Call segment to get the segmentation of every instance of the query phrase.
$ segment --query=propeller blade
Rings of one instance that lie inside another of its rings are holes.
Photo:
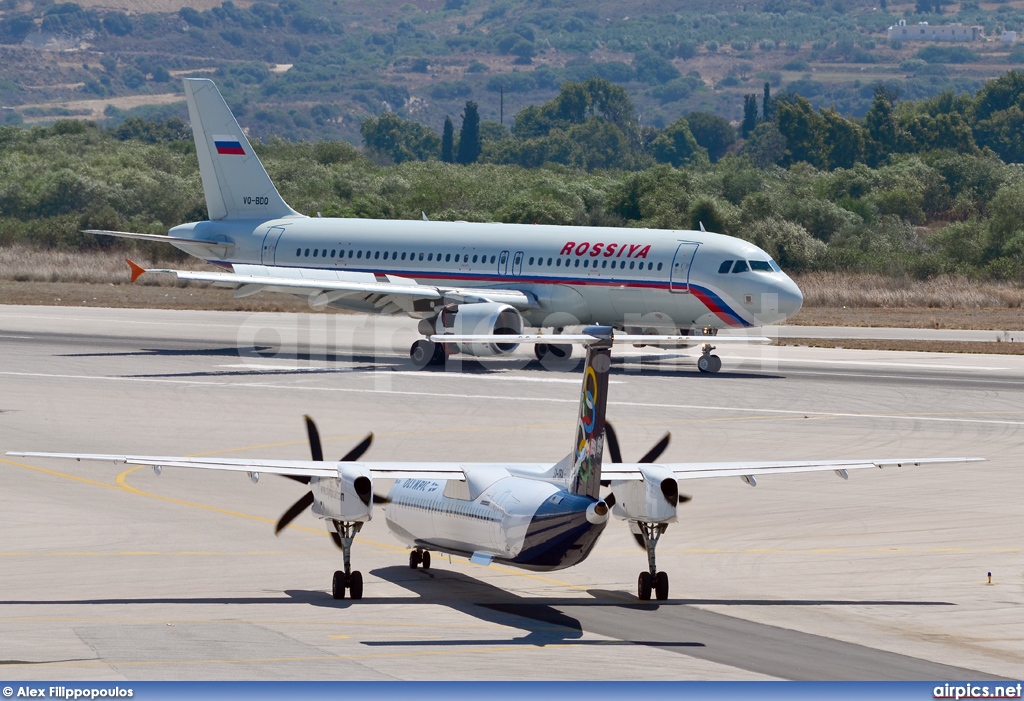
[[[640,548],[646,550],[646,547],[644,543],[643,536],[639,533],[633,533],[634,540]]]
[[[605,435],[611,457],[612,463],[622,463],[622,458],[619,445],[616,434],[611,424],[607,422],[605,424]]]
[[[311,417],[307,415],[304,417],[307,429],[308,437],[313,461],[323,461],[323,453],[319,433],[315,424]]]
[[[689,502],[693,499],[692,495],[680,494],[678,498],[678,503],[681,504]]]
[[[357,461],[368,449],[372,443],[373,437],[372,431],[366,438],[342,457],[340,461]]]
[[[275,529],[275,536],[307,508],[313,504],[315,498],[311,490],[293,504],[282,516],[278,522]]]
[[[616,500],[614,493],[609,493],[604,499],[606,505],[610,508],[614,507]]]
[[[666,435],[653,447],[637,462],[642,463],[654,463],[660,455],[665,451],[669,444],[671,437],[671,433],[666,433]]]
[[[382,496],[375,493],[372,496],[372,500],[374,504],[384,505],[392,503],[389,497]]]
[[[340,535],[334,531],[328,531],[328,532],[332,539],[335,544],[339,549],[344,550],[343,544],[342,544]]]

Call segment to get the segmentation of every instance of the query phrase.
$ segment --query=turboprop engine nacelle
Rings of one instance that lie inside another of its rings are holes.
[[[437,334],[451,333],[469,335],[522,334],[524,326],[522,316],[513,306],[500,303],[472,303],[458,305],[452,304],[444,307],[437,319],[435,328]],[[491,357],[509,354],[518,347],[518,343],[462,343],[457,345],[460,352],[477,357]]]
[[[338,478],[312,478],[310,484],[314,497],[312,508],[313,514],[321,518],[349,522],[371,520],[373,499],[372,478],[369,469],[358,464],[348,463],[338,463]]]
[[[653,464],[645,464],[640,467],[644,480],[618,481],[613,479],[611,487],[616,499],[611,514],[619,519],[658,523],[671,523],[676,521],[679,496],[678,483],[673,472],[667,468]]]

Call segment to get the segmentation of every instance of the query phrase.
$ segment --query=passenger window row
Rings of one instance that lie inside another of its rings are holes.
[[[534,266],[536,260],[536,265],[544,267],[563,267],[562,258],[541,258],[530,257],[527,265]],[[609,267],[613,268],[625,269],[627,260],[612,260],[602,259],[600,267],[605,268]],[[644,270],[644,262],[640,261],[630,260],[627,268],[632,269]],[[591,267],[598,268],[598,260],[585,259],[582,259],[582,267],[587,268]],[[646,262],[646,270],[654,270],[655,266],[654,262]],[[574,267],[581,267],[581,258],[575,258]],[[663,269],[663,263],[658,262],[656,268],[659,271]],[[565,267],[571,267],[568,259],[564,263]]]
[[[364,259],[369,260],[371,256],[375,260],[414,261],[441,262],[443,257],[444,262],[453,262],[494,264],[498,258],[493,255],[489,256],[476,254],[470,258],[470,254],[451,254],[415,252],[381,251],[364,251],[348,250],[347,259]],[[297,248],[296,257],[328,257],[328,249],[307,249]],[[329,254],[331,258],[336,258],[337,251],[332,249]],[[342,251],[338,259],[346,259],[346,253]]]

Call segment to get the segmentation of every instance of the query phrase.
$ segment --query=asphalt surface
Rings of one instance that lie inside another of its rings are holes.
[[[725,368],[717,377],[698,374],[693,353],[617,348],[609,408],[627,459],[635,459],[669,430],[673,438],[664,460],[981,456],[987,463],[857,472],[844,482],[830,473],[764,478],[754,490],[736,478],[686,481],[682,491],[695,496],[658,545],[659,565],[673,579],[670,601],[640,605],[632,590],[646,559],[621,522],[612,522],[591,558],[569,571],[534,573],[435,557],[431,571],[409,570],[406,553],[378,517],[362,531],[352,558],[367,580],[364,600],[336,602],[327,593],[341,555],[308,513],[275,539],[272,523],[306,488],[266,475],[255,486],[243,475],[167,469],[158,479],[149,469],[0,457],[0,675],[12,679],[721,679],[971,679],[1024,677],[1024,494],[1019,469],[1024,411],[1024,357],[757,347],[720,349]],[[445,371],[414,371],[405,358],[416,331],[414,321],[336,315],[288,315],[0,306],[0,449],[303,458],[308,455],[301,415],[317,418],[328,454],[343,454],[371,430],[376,436],[367,460],[558,460],[570,448],[580,378],[572,368],[544,369],[525,352],[506,360],[455,362]]]

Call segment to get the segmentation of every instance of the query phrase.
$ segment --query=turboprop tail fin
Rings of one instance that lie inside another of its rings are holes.
[[[599,339],[588,343],[580,400],[579,413],[572,455],[572,466],[569,473],[569,492],[599,498],[608,382],[612,341],[612,327],[588,327],[585,332]]]
[[[253,219],[262,220],[302,216],[284,202],[213,81],[206,79],[189,78],[184,80],[184,87],[210,220],[231,219]]]

